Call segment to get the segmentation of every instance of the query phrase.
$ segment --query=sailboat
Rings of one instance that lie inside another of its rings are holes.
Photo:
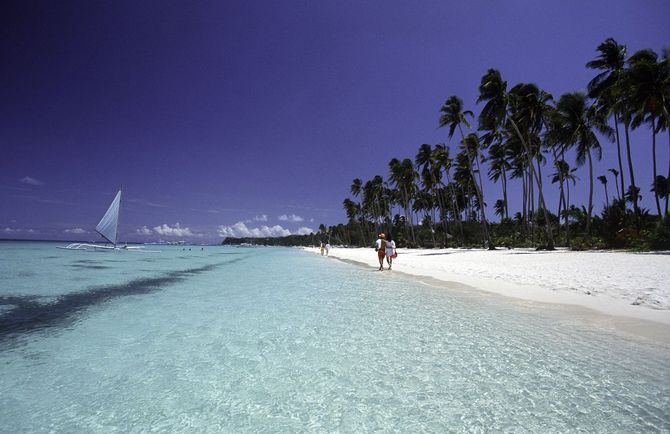
[[[118,242],[118,234],[119,218],[122,190],[120,189],[104,215],[96,227],[96,232],[102,236],[111,245],[80,243],[73,243],[61,248],[71,250],[135,250],[142,249],[144,246],[134,246],[130,247],[125,244],[121,247]]]

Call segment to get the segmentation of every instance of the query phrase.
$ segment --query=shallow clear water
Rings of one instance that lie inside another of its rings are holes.
[[[393,272],[381,273],[298,250],[273,248],[173,247],[156,254],[61,251],[52,243],[1,243],[0,251],[0,431],[5,432],[370,432],[670,432],[670,355],[666,345],[610,332],[560,310],[460,289],[435,288]]]

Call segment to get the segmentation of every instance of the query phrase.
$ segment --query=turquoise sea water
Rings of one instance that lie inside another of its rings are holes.
[[[211,247],[165,247],[157,254],[61,251],[52,243],[0,242],[0,432],[213,432],[543,432],[670,432],[670,355],[665,344],[609,332],[561,311],[468,290],[431,287],[392,271],[382,273],[294,249]]]

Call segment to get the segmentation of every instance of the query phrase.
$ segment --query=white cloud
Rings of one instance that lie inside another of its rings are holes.
[[[230,237],[276,237],[287,236],[291,234],[289,230],[277,225],[270,227],[265,225],[255,228],[248,228],[245,223],[240,221],[232,225],[220,225],[217,229],[218,235],[223,238]]]
[[[31,233],[29,234],[37,233],[37,231],[33,229],[22,229],[18,228],[18,229],[7,227],[6,226],[3,230],[3,232],[8,233]]]
[[[297,235],[308,235],[315,232],[314,231],[314,230],[308,227],[300,227],[296,232]]]
[[[259,216],[255,216],[253,219],[254,221],[263,222],[267,222],[268,220],[268,216],[265,214],[263,214]]]
[[[68,229],[64,230],[65,233],[80,234],[84,234],[89,232],[81,228],[74,228],[72,229]]]
[[[136,232],[137,234],[145,236],[149,236],[152,235],[152,232],[146,225],[141,228],[137,229]]]
[[[312,218],[309,220],[312,224],[314,222],[314,218]]]
[[[301,222],[305,219],[297,215],[293,214],[288,215],[284,214],[284,215],[277,216],[280,221],[286,221],[295,223],[296,222]]]
[[[36,186],[40,186],[44,184],[45,183],[35,178],[33,178],[29,176],[25,176],[19,180],[19,182],[30,185]]]
[[[179,223],[175,223],[172,227],[166,224],[160,225],[162,226],[157,226],[153,228],[155,232],[161,235],[166,236],[182,237],[185,236],[195,236],[188,227],[182,228]]]

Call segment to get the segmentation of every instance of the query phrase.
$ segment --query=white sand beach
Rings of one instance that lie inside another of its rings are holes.
[[[391,273],[400,272],[415,276],[428,277],[447,282],[454,282],[482,290],[527,300],[576,305],[596,310],[606,314],[649,320],[670,325],[670,253],[592,252],[576,252],[565,250],[549,252],[526,249],[503,249],[492,251],[473,249],[399,249]],[[376,254],[372,248],[336,248],[331,249],[329,257],[378,267]],[[309,249],[318,254],[319,249]]]

